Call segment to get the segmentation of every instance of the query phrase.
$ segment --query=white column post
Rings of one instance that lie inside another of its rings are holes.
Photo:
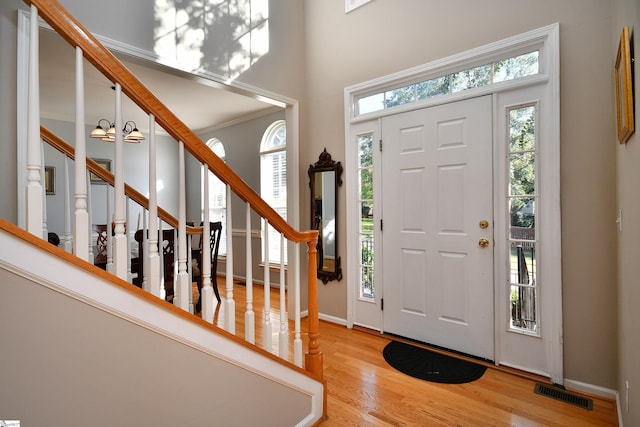
[[[90,215],[87,209],[87,194],[88,188],[87,183],[85,126],[84,105],[84,84],[82,50],[76,46],[75,71],[76,75],[75,118],[75,202],[73,241],[74,253],[77,257],[93,263],[93,259],[89,259],[89,247],[91,243]]]
[[[124,152],[122,109],[122,92],[120,83],[115,83],[115,135],[114,158],[114,168],[115,172],[114,181],[114,216],[113,220],[115,233],[113,247],[114,270],[113,274],[124,280],[127,280],[126,262],[127,253],[125,231],[124,202],[124,167],[123,162],[124,156]],[[108,224],[108,233],[111,231]]]
[[[29,48],[28,103],[27,156],[27,184],[26,195],[27,231],[42,238],[46,238],[43,234],[43,189],[41,181],[40,128],[39,74],[39,37],[38,14],[37,8],[31,4]]]

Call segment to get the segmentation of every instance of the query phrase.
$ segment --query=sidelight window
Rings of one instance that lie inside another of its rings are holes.
[[[538,321],[539,315],[536,251],[537,247],[536,222],[538,193],[536,177],[537,173],[536,154],[537,150],[536,131],[536,105],[527,105],[508,110],[509,135],[509,188],[506,206],[508,210],[509,226],[508,238],[510,275],[510,308],[511,314],[510,329],[523,332],[538,334]]]
[[[359,225],[360,247],[360,286],[359,297],[362,299],[373,300],[375,296],[374,275],[374,243],[373,220],[373,136],[372,134],[358,136],[359,156],[359,164],[358,168],[359,182],[359,206],[360,218]]]

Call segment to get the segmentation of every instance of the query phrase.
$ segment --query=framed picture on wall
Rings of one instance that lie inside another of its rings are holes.
[[[45,192],[46,195],[55,195],[55,167],[51,166],[45,166],[44,172]]]
[[[634,113],[632,68],[632,53],[631,49],[629,27],[625,26],[622,32],[619,43],[615,65],[615,80],[617,135],[620,144],[625,143],[634,131]]]
[[[99,159],[93,158],[95,159],[91,159],[96,162],[99,166],[103,167],[107,171],[111,172],[111,160],[107,159]],[[106,182],[104,181],[99,177],[93,173],[90,173],[90,180],[91,184],[106,184]]]

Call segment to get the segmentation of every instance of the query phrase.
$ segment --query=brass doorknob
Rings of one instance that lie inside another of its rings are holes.
[[[490,242],[485,238],[481,238],[478,243],[480,247],[485,248],[489,246]]]

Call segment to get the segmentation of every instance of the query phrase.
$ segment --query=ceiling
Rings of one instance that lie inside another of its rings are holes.
[[[120,59],[152,93],[189,127],[196,132],[212,129],[230,122],[235,122],[269,113],[278,108],[271,104],[228,90],[221,89],[219,83],[207,82],[190,74],[156,64],[129,61]],[[42,118],[69,121],[75,121],[75,54],[70,45],[54,32],[46,30],[40,30],[40,104]],[[113,84],[85,60],[84,65],[85,109],[85,122],[94,126],[101,117],[113,122],[115,110]],[[142,132],[146,133],[148,129],[148,116],[127,98],[123,96],[123,121],[133,120]]]

